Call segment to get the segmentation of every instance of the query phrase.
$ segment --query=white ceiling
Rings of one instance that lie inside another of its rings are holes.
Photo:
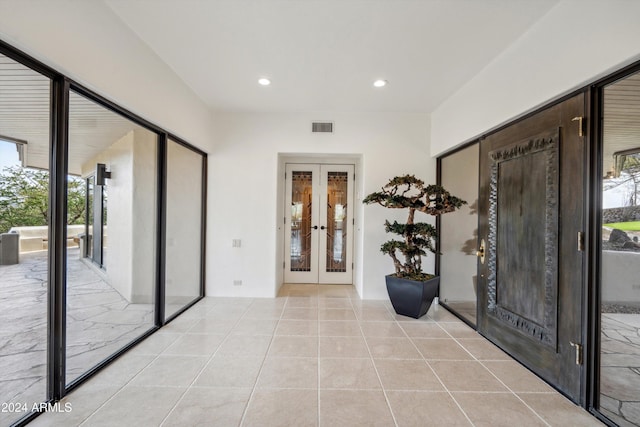
[[[474,76],[555,5],[560,0],[104,0],[121,20],[127,25],[208,105],[216,111],[287,112],[295,111],[430,112]],[[389,80],[388,87],[374,90],[372,82],[379,78]],[[274,83],[268,87],[258,86],[257,81],[260,76],[268,76]]]

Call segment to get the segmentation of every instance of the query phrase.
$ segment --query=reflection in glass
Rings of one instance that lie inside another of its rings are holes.
[[[67,343],[66,378],[69,383],[154,326],[154,302],[156,250],[157,135],[80,95],[72,91],[70,95],[69,132],[68,201],[83,208],[82,213],[69,215],[67,230]],[[91,251],[81,250],[81,242],[91,247]],[[88,228],[91,238],[83,237]]]
[[[311,271],[311,242],[312,198],[312,172],[308,171],[292,171],[292,193],[291,240],[290,251],[291,271]]]
[[[604,88],[602,211],[601,296],[601,342],[599,411],[618,424],[626,426],[632,425],[640,426],[640,202],[640,74],[635,74]]]
[[[0,412],[0,425],[9,425],[28,413],[34,404],[47,400],[47,352],[48,238],[50,123],[50,80],[5,56],[0,53],[0,401],[3,405]]]
[[[167,234],[166,255],[165,319],[169,317],[200,296],[202,279],[201,273],[202,259],[202,243],[204,238],[202,231],[202,185],[203,163],[204,159],[202,155],[181,145],[169,139],[167,154],[167,203],[166,230]]]
[[[346,254],[347,222],[346,213],[348,174],[347,172],[327,172],[327,192],[326,233],[327,237],[326,256],[326,272],[346,272]]]
[[[479,168],[478,170],[479,143],[472,145],[441,159],[441,184],[450,191],[470,203],[456,211],[440,217],[440,250],[442,254],[440,258],[440,297],[441,301],[472,324],[476,324],[477,300],[477,262],[476,251],[478,247],[477,237],[478,218],[477,211]]]

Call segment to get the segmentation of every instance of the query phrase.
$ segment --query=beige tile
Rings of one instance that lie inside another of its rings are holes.
[[[176,355],[212,355],[217,349],[224,339],[224,335],[200,334],[193,334],[187,333],[182,336],[163,352],[163,354]]]
[[[365,341],[362,337],[320,337],[319,352],[320,357],[341,358],[357,358],[370,357]]]
[[[220,319],[214,318],[206,318],[199,321],[193,327],[188,330],[188,332],[193,333],[205,333],[221,335],[225,335],[231,331],[237,321],[237,319],[230,320],[228,317],[224,316]]]
[[[394,322],[395,320],[393,315],[385,308],[362,308],[354,310],[358,319],[362,321],[383,321]]]
[[[271,310],[282,310],[286,304],[287,300],[286,298],[263,298],[254,300],[250,306],[249,305],[249,310],[245,314],[246,318],[250,313],[254,311]]]
[[[453,427],[471,426],[472,425],[447,392],[442,392],[388,391],[387,395],[398,427],[427,427],[431,426],[436,427],[442,426]]]
[[[516,396],[511,393],[453,393],[453,397],[476,427],[498,427],[502,426],[506,427],[519,426],[525,427],[532,426],[544,426],[548,425],[530,409]],[[492,405],[486,405],[490,399]]]
[[[275,336],[269,350],[268,357],[318,357],[318,337],[294,336]]]
[[[239,425],[252,390],[251,388],[207,388],[193,387],[188,390],[163,423],[162,427],[207,426],[231,426]]]
[[[312,427],[318,425],[318,392],[315,390],[301,390],[289,389],[285,390],[271,389],[265,389],[263,390],[256,390],[249,403],[242,426],[245,427],[269,427],[281,426]]]
[[[477,361],[432,361],[428,362],[448,390],[453,391],[471,391],[506,392],[507,390],[494,376]]]
[[[51,427],[81,425],[79,424],[88,417],[120,390],[121,386],[94,383],[92,379],[90,382],[85,384],[60,401],[60,407],[65,408],[68,402],[71,406],[70,412],[47,412],[42,414],[33,421],[28,424],[29,426],[42,427]]]
[[[94,384],[112,385],[122,387],[143,369],[151,363],[157,357],[154,355],[140,355],[127,353],[115,361],[89,380],[89,383]]]
[[[263,362],[264,358],[227,357],[215,356],[207,365],[196,380],[195,386],[218,387],[253,387],[256,383],[257,377]]]
[[[242,316],[242,320],[254,319],[255,320],[279,320],[284,310],[284,306],[280,307],[269,307],[253,308],[253,306]]]
[[[318,320],[318,308],[290,308],[288,305],[284,310],[281,319],[294,320]]]
[[[427,363],[422,360],[406,360],[384,359],[375,359],[375,365],[385,390],[415,390],[438,391],[444,391],[444,388]]]
[[[447,322],[462,323],[461,320],[444,308],[438,305],[432,305],[427,313],[426,317],[430,320],[441,322]]]
[[[526,368],[521,365],[518,362],[511,360],[505,361],[485,361],[481,363],[486,367],[508,387],[514,392],[542,392],[553,393],[554,389]]]
[[[396,322],[376,321],[361,321],[360,324],[362,331],[365,337],[406,337],[404,331],[398,326]]]
[[[320,390],[320,426],[334,427],[339,426],[359,426],[376,427],[374,426],[386,427],[393,426],[394,422],[384,395],[382,391],[364,390]]]
[[[461,322],[442,322],[438,325],[449,333],[452,337],[457,338],[482,338],[477,331],[470,327],[466,324]]]
[[[409,338],[395,338],[373,337],[367,337],[366,340],[373,358],[411,359],[422,359],[421,355],[411,342]]]
[[[252,318],[241,318],[230,332],[231,335],[273,335],[275,329],[278,322],[279,321],[267,318],[258,319]]]
[[[318,322],[314,320],[281,320],[278,324],[275,335],[283,335],[306,336],[318,336]]]
[[[449,338],[449,336],[437,323],[433,322],[399,322],[400,325],[409,337],[424,338]]]
[[[352,304],[350,298],[318,298],[318,307],[322,309],[337,309],[335,308],[344,309],[352,309]]]
[[[318,306],[318,300],[316,296],[289,296],[287,302],[286,307],[287,309],[292,308],[312,308],[316,309]]]
[[[130,384],[141,386],[189,386],[205,365],[208,359],[206,356],[166,355],[161,355],[143,370],[132,380]]]
[[[319,320],[357,320],[353,309],[349,308],[350,309],[319,309],[318,316]]]
[[[318,321],[319,329],[319,335],[324,336],[356,336],[360,337],[362,334],[360,327],[359,322],[355,321]]]
[[[173,320],[162,328],[162,332],[182,333],[186,332],[190,329],[203,318],[199,316],[187,317],[182,317],[190,312],[188,311],[179,316],[179,317]]]
[[[127,385],[109,401],[92,415],[83,425],[94,427],[110,426],[109,427],[122,425],[124,413],[126,415],[126,424],[138,427],[155,427],[159,425],[187,389],[179,387],[143,387]]]
[[[318,385],[318,358],[267,358],[260,373],[257,385],[258,388],[287,388],[310,389],[317,389]]]
[[[472,356],[453,339],[449,338],[413,338],[413,341],[416,346],[425,359],[430,360],[473,360]]]
[[[216,354],[222,356],[253,357],[264,357],[271,342],[271,336],[247,336],[237,335],[235,336],[229,336],[220,346]]]
[[[318,294],[319,298],[349,298],[355,293],[353,286],[349,285],[318,285]]]
[[[183,335],[180,333],[170,333],[162,331],[158,331],[153,334],[138,344],[129,352],[126,354],[151,355],[157,355],[162,352]]]
[[[583,427],[594,426],[603,426],[603,424],[582,408],[574,404],[563,396],[558,393],[535,393],[531,394],[527,393],[518,393],[518,396],[548,423],[554,426],[579,426]]]
[[[208,311],[204,317],[209,320],[214,321],[225,321],[234,322],[241,318],[247,311],[247,307],[232,305],[227,305],[221,304],[213,307]]]
[[[370,358],[356,359],[341,359],[321,358],[319,362],[319,368],[320,388],[325,389],[382,389],[372,361]]]
[[[497,347],[487,340],[483,338],[478,338],[476,339],[458,339],[458,342],[478,360],[512,360],[509,356]]]

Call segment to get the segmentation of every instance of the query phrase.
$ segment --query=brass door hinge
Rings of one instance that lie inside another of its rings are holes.
[[[583,251],[585,250],[584,233],[585,232],[578,232],[577,235],[577,250],[579,251]]]
[[[570,345],[575,348],[575,364],[578,365],[582,365],[583,361],[583,347],[580,343],[570,342]]]
[[[579,127],[578,134],[580,137],[584,136],[583,123],[583,117],[579,116],[573,118],[572,121],[578,121],[579,123]]]

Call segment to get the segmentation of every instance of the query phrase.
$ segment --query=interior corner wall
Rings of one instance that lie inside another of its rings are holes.
[[[640,14],[640,2],[623,0],[562,0],[506,50],[470,81],[432,113],[431,154],[436,156],[451,149],[548,102],[598,79],[622,67],[640,59],[640,26],[637,21]]]
[[[277,251],[285,249],[277,245],[282,219],[278,214],[284,208],[278,206],[279,189],[283,181],[278,173],[281,154],[344,156],[361,159],[359,186],[356,190],[356,204],[360,205],[364,195],[377,190],[396,174],[415,174],[429,182],[435,182],[435,162],[429,155],[429,117],[423,114],[382,113],[226,113],[214,115],[216,146],[209,158],[209,209],[206,294],[214,296],[240,296],[273,297],[279,285],[277,268],[283,269]],[[384,232],[384,220],[406,220],[404,212],[391,211],[378,206],[364,206],[355,219],[362,241],[356,243],[354,278],[361,297],[368,299],[387,299],[384,276],[394,271],[392,261],[378,250],[380,245],[390,237]],[[334,121],[334,134],[311,134],[311,123],[315,120]],[[433,256],[425,260],[425,268],[433,268]],[[241,239],[241,247],[231,247],[234,239]],[[242,280],[242,286],[233,286],[236,280]]]
[[[210,149],[212,142],[209,109],[175,73],[115,15],[113,11],[102,1],[38,0],[2,0],[0,4],[0,39],[12,45],[119,105],[171,132],[206,151]]]

